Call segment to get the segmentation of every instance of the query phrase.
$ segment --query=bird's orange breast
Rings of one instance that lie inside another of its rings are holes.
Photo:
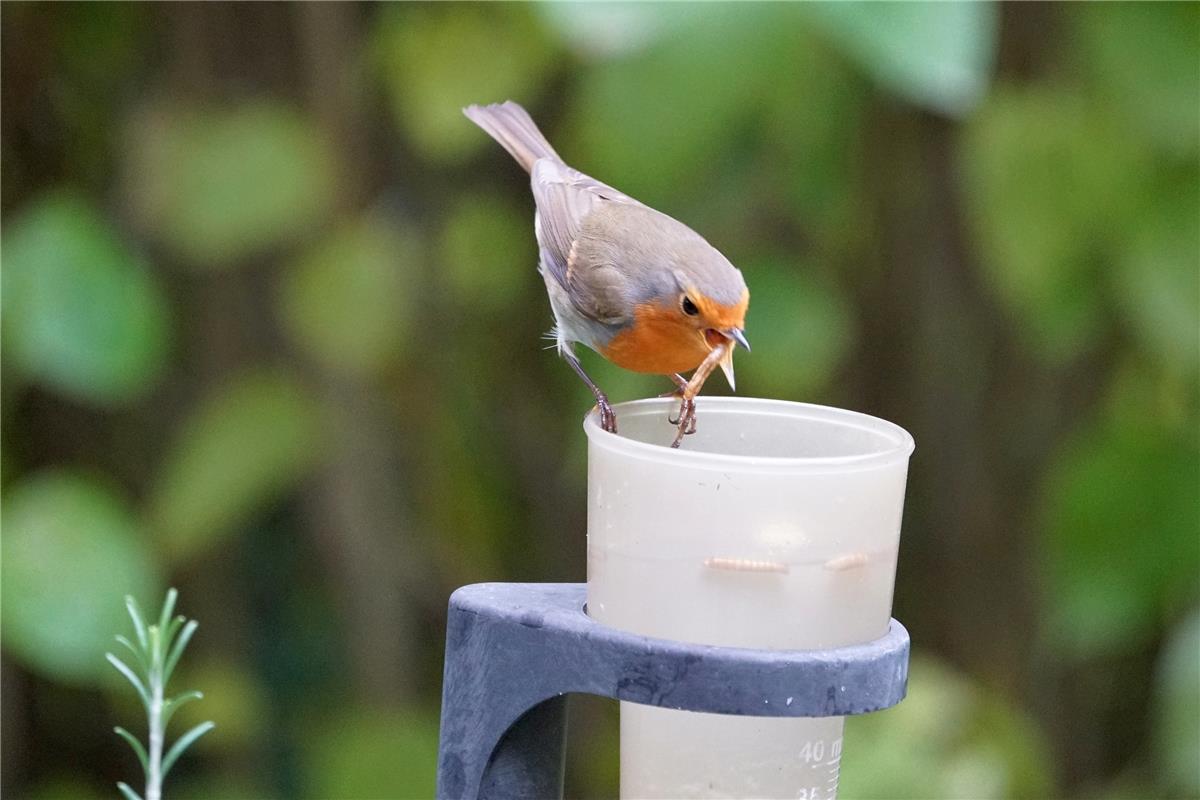
[[[681,319],[678,310],[668,306],[642,304],[635,308],[634,322],[611,339],[600,351],[603,356],[624,369],[643,373],[668,374],[692,370],[705,358],[710,350],[701,331]]]

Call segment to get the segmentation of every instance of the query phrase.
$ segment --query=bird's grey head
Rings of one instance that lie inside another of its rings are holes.
[[[731,306],[741,303],[747,291],[742,273],[702,237],[685,225],[664,214],[647,208],[636,226],[637,239],[641,240],[634,246],[647,268],[642,273],[641,299],[668,298],[680,292],[695,292],[720,305]]]

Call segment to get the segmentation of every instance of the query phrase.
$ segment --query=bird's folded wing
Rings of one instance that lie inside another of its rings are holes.
[[[585,219],[602,204],[610,202],[640,205],[636,200],[558,161],[546,158],[538,160],[531,171],[531,184],[537,208],[535,228],[543,266],[568,293],[573,303],[583,314],[597,321],[614,324],[626,321],[628,310],[624,301],[624,276],[616,269],[616,265],[579,263],[580,254],[576,253],[576,245]]]

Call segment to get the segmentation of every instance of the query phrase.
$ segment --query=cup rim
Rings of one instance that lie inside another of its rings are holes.
[[[879,468],[909,458],[915,448],[914,438],[904,428],[887,420],[859,412],[830,406],[766,398],[717,396],[704,398],[699,402],[701,426],[705,411],[730,413],[741,410],[758,415],[802,418],[869,431],[886,441],[888,445],[867,453],[843,456],[761,456],[692,451],[639,441],[605,431],[600,427],[598,411],[594,406],[583,419],[583,427],[591,445],[644,460],[656,460],[682,467],[733,468],[749,471],[841,472]],[[613,406],[619,421],[622,414],[653,409],[668,413],[678,401],[671,398],[651,398],[623,402]]]

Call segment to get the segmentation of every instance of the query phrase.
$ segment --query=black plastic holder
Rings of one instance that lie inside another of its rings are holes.
[[[910,643],[907,631],[893,618],[884,637],[866,644],[826,650],[761,650],[700,645],[635,635],[600,624],[585,614],[586,585],[489,583],[464,586],[450,596],[436,796],[443,799],[562,798],[566,725],[566,694],[582,693],[678,710],[770,717],[823,717],[856,715],[889,708],[905,697]]]

